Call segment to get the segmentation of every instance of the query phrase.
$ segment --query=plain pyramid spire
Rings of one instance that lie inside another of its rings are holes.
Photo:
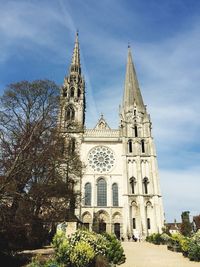
[[[80,73],[81,71],[80,56],[79,42],[78,35],[78,30],[76,33],[75,43],[72,57],[71,66],[70,68],[71,72],[76,72]]]
[[[137,108],[143,111],[145,108],[140,90],[134,65],[133,63],[131,49],[129,45],[128,48],[128,53],[126,71],[125,81],[124,94],[123,101],[123,105],[126,110],[136,105]]]

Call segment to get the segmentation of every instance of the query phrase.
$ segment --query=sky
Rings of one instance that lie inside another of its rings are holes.
[[[200,1],[194,0],[103,0],[99,1],[91,0],[0,0],[0,95],[8,84],[24,80],[51,79],[61,86],[68,71],[74,45],[75,33],[79,31],[82,70],[86,81],[86,126],[90,128],[94,127],[101,113],[112,128],[118,128],[119,122],[119,106],[122,100],[127,56],[127,45],[131,45],[134,62],[142,94],[153,124],[153,134],[156,144],[162,193],[166,220],[170,222],[181,221],[181,211],[190,211],[191,216],[200,214],[200,143],[199,139],[200,123]]]

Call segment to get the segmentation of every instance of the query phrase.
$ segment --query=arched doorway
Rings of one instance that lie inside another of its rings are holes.
[[[113,228],[113,232],[119,240],[121,236],[121,233],[122,221],[121,214],[118,212],[117,212],[113,214],[112,219]]]
[[[94,231],[99,233],[108,232],[108,227],[109,229],[108,225],[110,221],[109,219],[109,215],[106,211],[100,210],[102,211],[98,211],[94,216],[93,223],[93,229]]]

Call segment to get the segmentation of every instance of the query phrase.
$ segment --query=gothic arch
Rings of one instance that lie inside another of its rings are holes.
[[[132,201],[131,204],[132,207],[138,208],[138,206],[136,202],[137,201]]]
[[[92,223],[92,217],[90,213],[90,212],[87,211],[82,214],[82,219],[83,223]]]
[[[151,202],[152,201],[147,201],[146,203],[146,207],[152,208],[153,206]]]
[[[73,121],[75,118],[75,109],[72,105],[68,105],[70,106],[67,106],[65,113],[65,117],[67,121]]]
[[[110,217],[107,211],[103,210],[99,210],[97,213],[99,221],[100,220],[101,220],[106,223],[110,223]]]
[[[143,180],[143,186],[144,194],[149,194],[149,188],[148,183],[149,185],[149,180],[146,176]]]
[[[147,201],[146,206],[146,216],[147,222],[146,220],[147,227],[148,232],[152,227],[153,213],[153,206],[151,202],[149,201]]]
[[[70,89],[70,97],[73,98],[75,94],[75,89],[76,88],[72,87]]]
[[[115,212],[112,216],[112,223],[122,223],[122,216],[120,212]]]
[[[130,186],[130,192],[131,194],[135,194],[135,188],[136,182],[136,178],[132,176],[129,180]]]

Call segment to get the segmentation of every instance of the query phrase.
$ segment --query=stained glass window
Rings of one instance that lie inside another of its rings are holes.
[[[113,206],[118,206],[119,202],[118,204],[118,186],[115,182],[112,186],[112,194],[113,202]]]
[[[85,205],[90,206],[91,204],[91,183],[86,183],[85,186]]]
[[[100,206],[107,206],[107,186],[106,181],[102,178],[100,178],[97,183],[97,205]]]

